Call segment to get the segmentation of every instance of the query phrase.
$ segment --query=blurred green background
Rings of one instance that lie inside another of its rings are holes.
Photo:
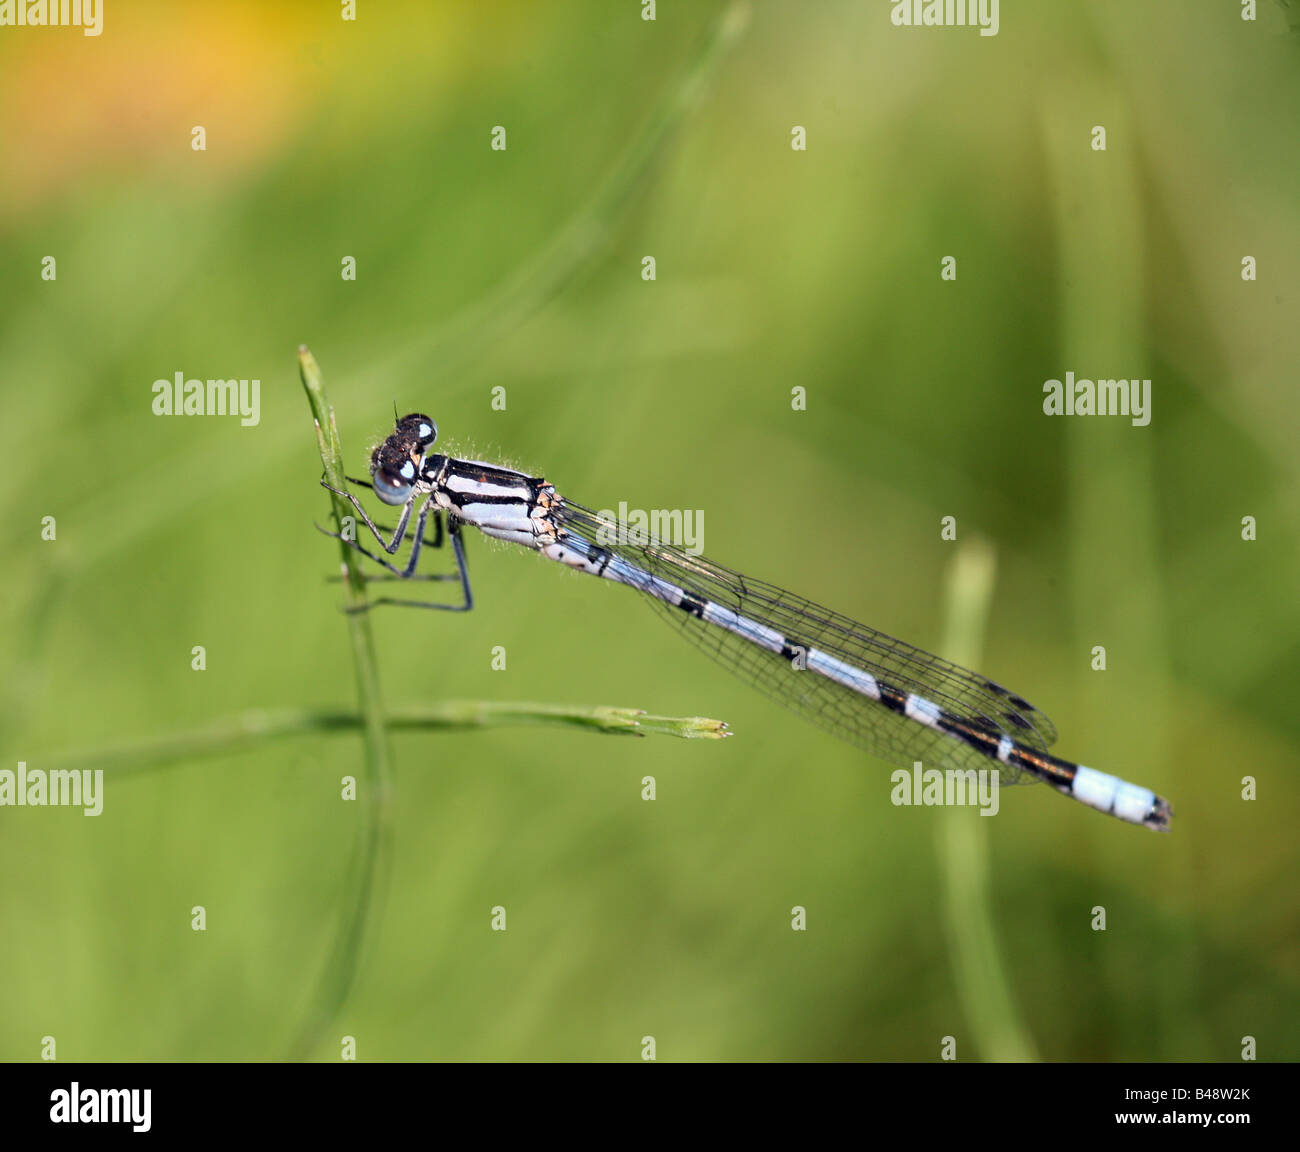
[[[1265,1061],[1298,1056],[1296,903],[1300,660],[1297,567],[1300,40],[1275,2],[1252,24],[1219,0],[1002,5],[1000,34],[893,28],[885,0],[782,5],[641,3],[361,4],[354,24],[329,4],[108,5],[100,38],[65,29],[0,29],[0,419],[4,767],[182,734],[255,708],[356,706],[336,547],[312,529],[329,511],[294,349],[306,341],[320,361],[354,475],[399,408],[435,416],[443,450],[523,467],[588,506],[703,509],[705,553],[932,650],[946,645],[945,586],[958,545],[940,539],[941,516],[997,548],[997,582],[978,665],[1054,717],[1063,754],[1157,789],[1177,811],[1167,838],[1096,815],[1039,787],[1003,793],[999,817],[890,805],[888,768],[773,707],[662,626],[630,593],[470,534],[473,614],[373,613],[383,692],[393,706],[455,698],[623,705],[727,720],[730,741],[633,740],[544,727],[394,735],[395,816],[355,975],[336,1018],[312,1025],[313,1006],[342,991],[331,950],[358,920],[356,846],[368,806],[339,800],[340,778],[365,772],[357,734],[316,735],[108,778],[104,811],[0,808],[0,1058],[32,1061],[49,1034],[62,1060],[337,1058],[344,1033],[364,1060],[635,1060],[652,1034],[659,1059],[935,1059],[949,1034],[961,1059],[1238,1060],[1247,1035]],[[1043,416],[1042,383],[1065,373],[1153,379],[1152,423]],[[153,416],[151,384],[175,375],[261,379],[261,423]],[[507,907],[508,932],[488,930],[493,905]]]

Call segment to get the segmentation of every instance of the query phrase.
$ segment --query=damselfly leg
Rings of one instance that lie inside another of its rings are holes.
[[[459,521],[449,517],[447,532],[457,564],[457,572],[432,576],[414,575],[414,566],[418,559],[424,520],[430,506],[427,501],[422,510],[416,535],[413,539],[411,560],[406,571],[399,570],[355,541],[315,525],[323,534],[339,539],[367,558],[395,574],[387,577],[367,577],[368,580],[397,580],[408,581],[416,579],[447,580],[459,578],[463,601],[459,604],[449,604],[392,597],[378,597],[362,605],[344,609],[350,613],[363,612],[380,605],[395,605],[456,612],[472,611],[473,599],[468,575],[466,556]],[[442,521],[439,515],[437,521],[440,527]]]
[[[367,580],[373,582],[435,582],[460,579],[459,573],[414,573],[407,577],[400,573],[367,576]],[[441,549],[443,545],[444,535],[442,515],[440,510],[435,509],[432,514],[433,534],[432,540],[426,536],[422,539],[423,547]],[[336,533],[328,531],[317,524],[316,527],[326,535],[350,541]],[[367,482],[348,477],[348,481],[363,487],[372,488]],[[376,522],[375,526],[381,532],[396,531]],[[329,576],[327,582],[340,582],[345,578],[341,576]]]
[[[363,506],[351,492],[335,488],[322,478],[320,485],[331,492],[348,500],[378,541],[390,555],[396,552],[404,539],[418,492],[412,492],[411,497],[404,502],[397,526],[393,529],[392,540],[385,540],[379,527],[370,517]],[[423,530],[421,526],[417,531],[417,536],[423,536]],[[428,508],[430,501],[426,500],[424,510]],[[400,575],[400,570],[394,569]]]

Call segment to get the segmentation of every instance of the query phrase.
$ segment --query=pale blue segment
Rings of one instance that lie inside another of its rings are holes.
[[[910,718],[931,727],[937,727],[941,711],[938,705],[922,697],[909,693],[905,705],[905,714]]]
[[[656,597],[672,605],[679,605],[685,593],[681,588],[648,572],[616,555],[610,555],[600,574],[603,578],[614,580]],[[584,557],[584,570],[594,575],[601,566],[604,557],[599,561],[592,558],[593,551],[601,551],[582,536],[569,532],[559,544],[551,545],[543,549],[543,553],[553,559],[559,558],[553,553],[558,549]]]
[[[1149,790],[1084,766],[1078,766],[1072,787],[1072,795],[1084,803],[1105,812],[1111,813],[1126,821],[1143,824],[1156,802],[1155,794]]]
[[[535,547],[537,542],[535,533],[531,527],[517,528],[507,528],[486,524],[479,523],[474,525],[486,535],[502,541],[527,547]]]
[[[1112,812],[1126,821],[1141,824],[1145,823],[1157,801],[1154,791],[1120,780]]]
[[[832,680],[875,700],[880,700],[880,690],[878,682],[874,676],[867,672],[850,665],[817,649],[813,648],[807,652],[807,667]]]
[[[778,632],[740,615],[729,609],[712,602],[704,602],[703,619],[737,634],[768,650],[779,653],[785,645],[784,637]]]

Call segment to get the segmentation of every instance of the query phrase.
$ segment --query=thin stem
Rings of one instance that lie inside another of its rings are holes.
[[[343,1004],[354,981],[368,919],[382,897],[382,880],[386,875],[393,828],[393,771],[369,614],[363,611],[349,611],[346,616],[350,636],[365,757],[364,785],[359,796],[365,801],[354,866],[348,871],[349,894],[342,919],[305,1022],[294,1046],[295,1059],[303,1059],[316,1047]],[[341,444],[332,408],[328,405],[318,364],[306,346],[299,346],[300,373],[315,420],[318,444],[326,479],[337,490],[347,489]],[[365,582],[353,550],[340,540],[346,606],[352,610],[366,605]],[[336,495],[330,496],[336,526],[342,534],[345,506]]]
[[[988,878],[989,846],[985,820],[964,809],[950,808],[939,826],[939,851],[944,868],[947,923],[958,995],[973,1032],[974,1044],[985,1059],[997,1062],[1025,1062],[1037,1059],[1033,1040],[1019,1016],[999,948]],[[996,554],[988,542],[973,537],[960,545],[948,574],[946,601],[947,625],[943,651],[957,663],[977,668],[996,575]]]
[[[315,734],[351,733],[364,729],[362,714],[344,709],[292,709],[253,710],[231,716],[209,726],[151,742],[52,756],[43,765],[61,770],[106,770],[118,779],[194,759],[227,755],[276,740]],[[609,706],[582,707],[539,703],[451,700],[411,707],[390,709],[385,722],[389,731],[410,730],[451,731],[534,724],[585,729],[605,734],[638,737],[662,735],[686,739],[721,739],[731,734],[725,722],[701,717],[668,717],[651,715],[639,709]]]

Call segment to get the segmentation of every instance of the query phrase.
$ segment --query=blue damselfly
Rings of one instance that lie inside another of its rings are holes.
[[[416,569],[430,518],[434,521],[433,547],[442,545],[444,514],[463,592],[460,604],[378,598],[372,604],[395,603],[462,612],[473,606],[461,530],[466,524],[491,537],[526,547],[568,567],[633,587],[705,652],[788,708],[830,732],[890,762],[959,771],[995,769],[1001,783],[1042,780],[1064,794],[1125,821],[1166,832],[1172,812],[1167,802],[1149,790],[1048,753],[1057,735],[1054,725],[1028,701],[986,678],[771,585],[746,577],[560,496],[546,480],[491,463],[457,459],[428,451],[438,435],[429,417],[414,413],[398,420],[394,433],[373,451],[369,485],[383,503],[402,509],[388,541],[353,494],[323,485],[349,501],[390,557],[412,530],[409,562],[401,569],[344,535],[345,542],[402,580],[421,579]]]

